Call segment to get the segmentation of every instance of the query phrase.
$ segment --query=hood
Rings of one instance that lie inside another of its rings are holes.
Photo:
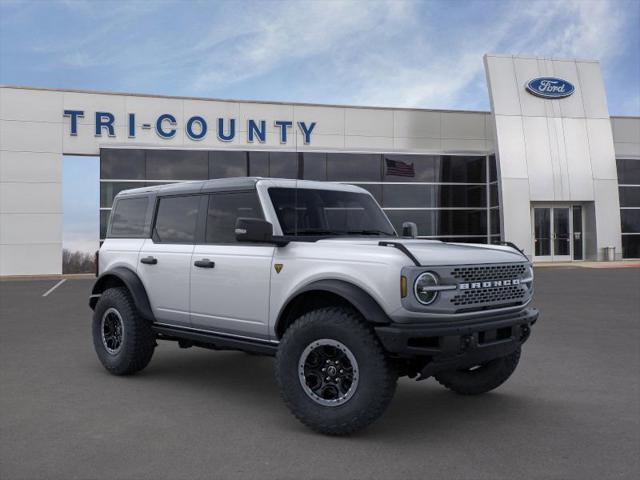
[[[503,263],[512,263],[528,261],[520,252],[509,246],[460,243],[448,243],[435,240],[426,240],[377,237],[379,238],[337,238],[321,240],[317,243],[338,243],[342,245],[357,245],[376,246],[381,241],[393,242],[403,244],[423,266],[456,265]]]

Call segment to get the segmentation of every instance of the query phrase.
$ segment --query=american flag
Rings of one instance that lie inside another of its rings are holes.
[[[406,163],[402,161],[385,158],[386,166],[386,174],[396,176],[415,177],[414,163]]]

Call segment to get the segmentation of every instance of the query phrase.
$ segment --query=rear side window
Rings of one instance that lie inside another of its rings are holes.
[[[157,243],[193,244],[195,239],[199,204],[201,196],[197,195],[181,196],[160,198],[158,206],[155,224],[153,231],[153,241]]]
[[[148,197],[138,197],[118,200],[112,213],[110,230],[108,236],[111,238],[142,238],[146,236],[145,223],[148,201]]]
[[[258,198],[255,190],[250,192],[237,192],[214,194],[209,196],[206,230],[206,243],[218,244],[219,243],[236,243],[235,230],[235,225],[238,217],[257,218],[263,219],[264,218]]]

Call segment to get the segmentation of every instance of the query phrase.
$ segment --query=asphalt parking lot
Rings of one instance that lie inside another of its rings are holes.
[[[331,438],[314,434],[296,421],[281,402],[274,381],[272,359],[235,352],[216,352],[194,348],[181,351],[174,343],[161,343],[145,372],[129,378],[111,376],[101,367],[93,351],[87,302],[92,280],[68,280],[45,297],[41,296],[58,282],[54,280],[0,282],[0,479],[260,478],[296,479],[309,478],[417,479],[430,478],[482,479],[544,478],[565,479],[639,478],[640,467],[640,269],[545,268],[536,270],[536,305],[542,312],[517,371],[507,384],[492,393],[472,398],[457,396],[429,380],[423,382],[401,379],[395,398],[386,414],[367,430],[348,438]]]

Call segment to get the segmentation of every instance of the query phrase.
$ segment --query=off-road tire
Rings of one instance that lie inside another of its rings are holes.
[[[521,354],[521,349],[519,348],[514,352],[506,356],[491,361],[473,370],[458,370],[442,372],[435,375],[435,379],[443,386],[459,394],[466,395],[476,395],[488,392],[500,386],[510,377],[517,367]]]
[[[151,359],[155,346],[155,340],[150,323],[139,314],[129,293],[126,288],[111,288],[103,292],[94,309],[92,328],[93,343],[98,357],[104,367],[111,373],[115,375],[129,375],[137,372],[145,368]],[[109,353],[102,340],[102,318],[105,312],[111,308],[116,309],[122,319],[124,334],[121,347],[116,354]]]
[[[276,378],[283,400],[296,418],[304,424],[319,433],[331,435],[347,435],[362,429],[381,416],[389,404],[394,394],[397,381],[397,373],[387,358],[372,330],[358,313],[350,309],[342,307],[328,307],[308,312],[297,319],[286,331],[279,346],[276,358]],[[302,387],[299,370],[299,362],[304,351],[311,343],[321,339],[330,339],[341,343],[348,348],[357,361],[359,373],[358,383],[351,397],[344,404],[329,406],[321,405],[312,400]]]

